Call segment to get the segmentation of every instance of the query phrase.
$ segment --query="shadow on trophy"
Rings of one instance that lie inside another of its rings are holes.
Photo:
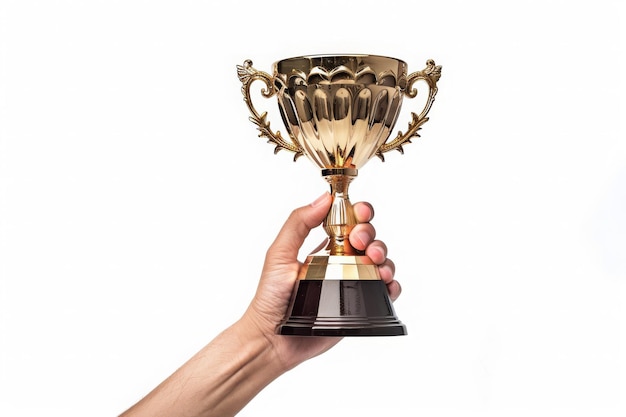
[[[384,161],[384,154],[393,150],[403,153],[403,146],[411,142],[426,121],[437,92],[441,69],[433,60],[427,60],[425,69],[409,74],[405,61],[389,57],[373,55],[349,54],[301,56],[274,62],[272,75],[254,68],[252,61],[246,60],[237,70],[245,102],[251,114],[249,118],[257,127],[259,134],[275,146],[274,153],[284,150],[294,153],[294,161],[304,154],[320,171],[321,175],[329,184],[333,202],[322,225],[329,238],[324,249],[307,257],[300,270],[286,315],[276,332],[288,336],[394,336],[407,334],[406,326],[399,320],[377,267],[367,255],[349,245],[349,234],[357,223],[347,189],[362,167],[375,155]],[[256,80],[265,85],[260,92],[265,99],[276,96],[281,117],[287,133],[286,137],[270,128],[266,112],[259,113],[252,101],[251,88]],[[417,82],[427,86],[420,112],[412,112],[407,130],[390,139],[405,96],[412,99],[418,96]]]

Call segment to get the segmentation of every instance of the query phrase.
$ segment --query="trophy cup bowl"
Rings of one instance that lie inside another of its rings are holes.
[[[295,153],[294,160],[304,155],[320,169],[322,177],[329,183],[333,201],[322,227],[329,236],[326,248],[307,257],[299,273],[287,313],[276,331],[283,335],[312,336],[384,336],[407,335],[406,327],[397,317],[385,285],[378,274],[378,268],[367,255],[349,245],[349,233],[357,223],[348,194],[348,187],[363,166],[376,155],[384,162],[384,154],[392,150],[403,152],[403,146],[418,134],[434,101],[442,66],[436,66],[433,60],[428,60],[424,70],[408,74],[406,63],[399,59],[377,55],[347,54],[343,55],[313,55],[284,59],[273,63],[273,75],[255,69],[250,59],[237,67],[245,101],[251,114],[250,119],[257,127],[259,135],[275,145],[275,152],[286,150]],[[256,81],[263,81],[262,97],[269,98],[276,94],[280,113],[289,138],[270,128],[267,112],[259,113],[253,103],[250,86]],[[419,93],[414,86],[419,80],[427,86],[427,97],[420,113],[413,112],[406,132],[399,132],[393,140],[389,139],[400,113],[403,97],[414,98]]]

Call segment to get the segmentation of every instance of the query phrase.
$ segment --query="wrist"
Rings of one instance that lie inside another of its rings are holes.
[[[242,346],[242,360],[245,362],[252,358],[256,359],[255,364],[264,368],[262,372],[273,380],[290,369],[283,362],[277,349],[276,340],[276,335],[273,330],[269,331],[260,318],[248,310],[239,320],[232,325],[230,329]]]

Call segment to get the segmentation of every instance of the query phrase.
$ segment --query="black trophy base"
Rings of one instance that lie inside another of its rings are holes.
[[[408,334],[406,328],[397,318],[385,284],[382,280],[334,280],[330,279],[316,280],[297,280],[287,317],[276,331],[281,335],[296,336],[395,336]]]

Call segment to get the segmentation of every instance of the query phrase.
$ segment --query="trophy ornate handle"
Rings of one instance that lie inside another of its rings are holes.
[[[417,81],[422,80],[426,82],[429,88],[428,97],[424,107],[419,115],[412,111],[412,118],[405,133],[400,131],[394,139],[381,145],[376,154],[384,162],[383,154],[394,149],[404,154],[403,145],[411,142],[411,137],[419,137],[418,132],[423,124],[428,120],[427,115],[433,103],[438,90],[437,83],[441,76],[441,66],[436,66],[434,60],[430,59],[426,62],[426,68],[421,71],[414,72],[409,75],[406,80],[406,85],[402,92],[409,98],[415,98],[418,93],[417,89],[413,87]]]
[[[273,77],[262,71],[257,70],[252,67],[253,63],[251,60],[246,60],[243,65],[237,65],[237,72],[239,80],[242,82],[242,93],[245,101],[251,114],[249,118],[257,127],[259,131],[259,137],[266,137],[270,143],[276,145],[274,151],[275,155],[281,148],[295,153],[294,160],[303,154],[303,150],[292,142],[286,141],[279,131],[274,132],[270,127],[270,123],[267,119],[267,112],[259,113],[253,104],[250,92],[253,81],[261,81],[266,85],[261,91],[263,98],[269,98],[277,93]]]

